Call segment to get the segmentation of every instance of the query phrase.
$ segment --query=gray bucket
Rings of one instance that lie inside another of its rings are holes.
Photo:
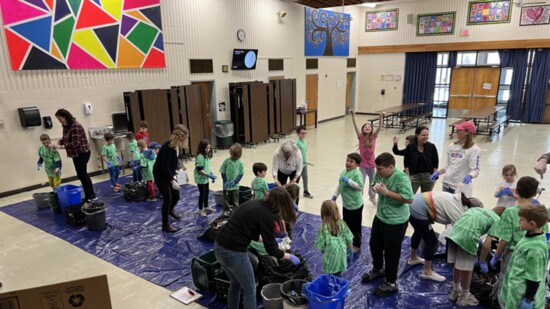
[[[97,231],[104,230],[106,226],[106,216],[105,212],[107,207],[102,203],[94,203],[91,206],[87,203],[81,207],[82,212],[86,215],[86,222],[89,230]]]
[[[269,283],[264,286],[261,291],[261,295],[263,300],[263,304],[265,309],[283,309],[283,302],[282,298],[280,294],[280,290],[281,284],[279,283]]]
[[[224,202],[223,195],[223,191],[221,190],[219,191],[215,191],[214,193],[214,197],[216,205],[223,205],[223,200]]]
[[[34,193],[32,196],[36,204],[37,209],[41,209],[50,208],[50,193]]]

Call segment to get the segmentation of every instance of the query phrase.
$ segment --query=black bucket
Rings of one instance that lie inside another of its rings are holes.
[[[106,225],[106,217],[105,213],[106,211],[106,207],[104,203],[96,202],[86,203],[82,206],[81,210],[86,216],[86,222],[89,230],[98,231],[105,229]]]
[[[243,203],[252,199],[253,193],[252,189],[249,187],[244,186],[240,186],[239,189],[239,205],[243,204]]]

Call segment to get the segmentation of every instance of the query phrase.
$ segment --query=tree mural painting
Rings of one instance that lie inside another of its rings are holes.
[[[351,15],[325,10],[306,7],[305,10],[305,56],[349,56],[349,47],[350,27]]]

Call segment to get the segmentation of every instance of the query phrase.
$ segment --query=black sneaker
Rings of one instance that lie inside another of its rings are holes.
[[[381,297],[389,296],[398,292],[398,289],[396,283],[392,283],[384,282],[382,284],[375,289],[374,290],[374,295]]]
[[[304,192],[304,197],[307,198],[311,199],[314,197],[307,191]]]
[[[385,277],[385,273],[384,269],[380,270],[377,270],[373,268],[367,273],[362,275],[362,282],[368,282],[378,278]]]

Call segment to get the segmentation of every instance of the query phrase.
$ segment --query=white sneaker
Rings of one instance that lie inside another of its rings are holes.
[[[427,280],[431,280],[439,282],[443,282],[447,279],[445,277],[438,274],[434,271],[432,271],[429,275],[425,273],[422,271],[420,275],[421,278]]]
[[[414,260],[409,259],[407,262],[408,265],[411,266],[423,264],[422,265],[425,263],[425,260],[421,258],[418,258]]]
[[[205,209],[201,209],[200,211],[199,209],[199,216],[204,217],[208,216],[207,215],[205,211],[203,210]]]
[[[460,295],[457,302],[457,306],[462,307],[475,306],[479,304],[479,302],[475,297],[475,296],[468,292],[466,293],[460,294]]]
[[[202,209],[207,213],[211,213],[215,211],[212,207],[207,207]]]
[[[461,292],[460,290],[454,290],[454,288],[449,296],[449,300],[452,302],[456,302],[458,299]]]

